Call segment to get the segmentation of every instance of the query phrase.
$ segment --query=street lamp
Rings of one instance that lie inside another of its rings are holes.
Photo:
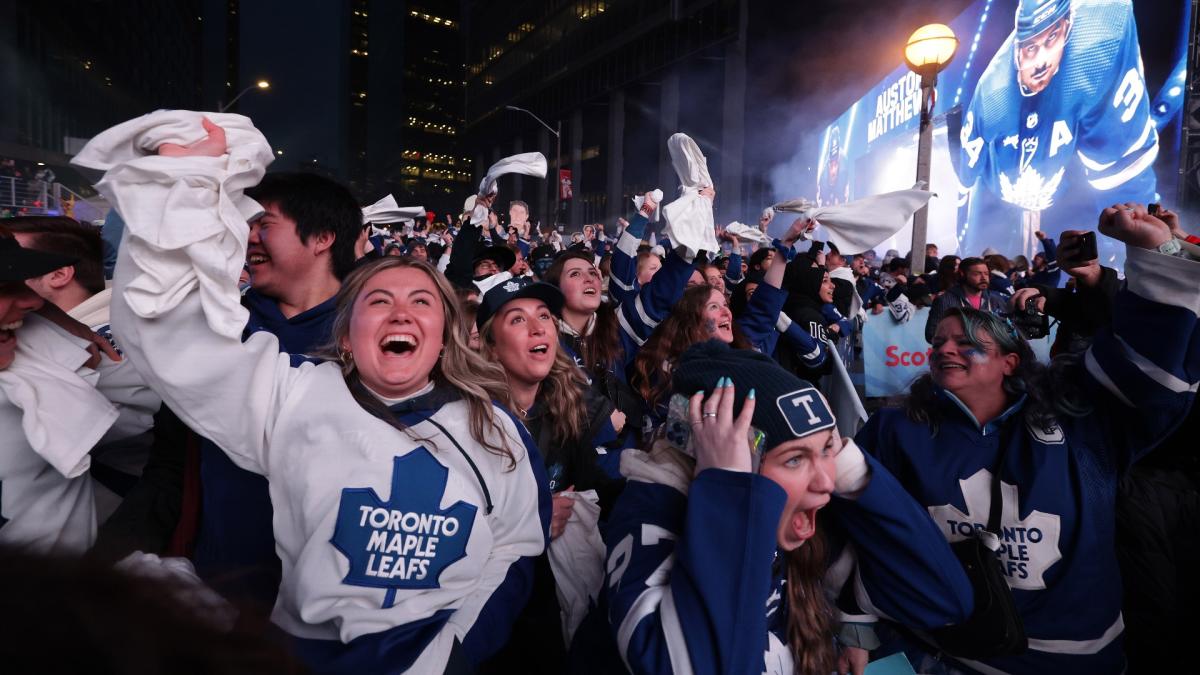
[[[921,102],[920,125],[917,159],[917,183],[924,183],[928,189],[930,178],[930,164],[933,126],[932,121],[937,76],[953,58],[958,46],[958,41],[951,29],[943,24],[929,24],[919,28],[911,35],[904,49],[904,57],[909,69],[920,76]],[[914,214],[910,260],[911,272],[914,276],[925,273],[928,212],[928,203]]]
[[[232,106],[245,94],[255,89],[264,90],[264,91],[270,88],[270,82],[265,79],[261,79],[247,87],[238,94],[230,101],[226,104],[220,105],[218,112],[223,113]]]
[[[526,109],[510,105],[506,105],[505,110],[524,112],[533,118],[555,136],[556,140],[556,155],[555,168],[556,172],[561,168],[559,164],[561,160],[561,120],[557,122],[557,130],[549,126],[546,122],[530,111]],[[556,174],[550,182],[554,189],[555,200],[554,201],[554,217],[550,225],[557,230],[560,205],[561,187],[559,184],[559,176]]]

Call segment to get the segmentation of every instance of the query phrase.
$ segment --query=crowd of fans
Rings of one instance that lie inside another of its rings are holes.
[[[915,267],[910,253],[838,250],[812,218],[715,229],[718,251],[671,241],[661,191],[639,195],[627,221],[587,225],[572,235],[532,223],[527,203],[501,203],[493,185],[468,199],[460,216],[372,220],[343,185],[310,173],[264,173],[272,151],[245,117],[192,118],[194,143],[180,144],[177,119],[156,130],[154,115],[101,133],[75,161],[106,172],[96,188],[116,207],[102,229],[61,217],[17,217],[0,222],[0,604],[21,625],[4,651],[30,671],[180,672],[547,673],[862,673],[867,662],[903,650],[918,672],[1133,673],[1180,665],[1195,582],[1198,477],[1194,397],[1200,377],[1200,250],[1172,210],[1118,203],[1099,214],[1096,231],[1064,231],[1059,243],[1040,232],[1037,256],[943,255],[931,244]],[[924,320],[930,366],[896,405],[878,408],[865,424],[839,418],[831,401],[838,362],[855,358],[869,322]],[[1124,276],[1097,261],[1097,235],[1126,244]],[[1045,337],[1056,321],[1051,363],[1038,362],[1028,341]],[[717,187],[703,184],[686,194],[711,211]],[[963,543],[987,551],[969,565]]]

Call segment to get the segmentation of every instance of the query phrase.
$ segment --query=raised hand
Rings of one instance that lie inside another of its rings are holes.
[[[733,410],[735,395],[735,387],[729,378],[723,377],[718,382],[713,394],[704,400],[704,392],[699,392],[691,397],[689,404],[689,414],[696,461],[696,475],[708,468],[719,468],[734,471],[750,472],[753,466],[749,444],[749,429],[755,405],[753,388],[746,396],[740,416],[735,416]]]
[[[163,143],[157,149],[157,153],[162,156],[178,157],[187,156],[199,156],[220,157],[228,152],[225,130],[205,117],[202,121],[202,126],[207,133],[206,137],[187,145],[181,145],[169,143]]]
[[[781,239],[782,242],[789,245],[801,238],[804,234],[812,232],[816,225],[816,222],[810,218],[802,216],[794,220],[788,230]]]
[[[1100,215],[1098,228],[1101,233],[1130,245],[1153,250],[1172,238],[1171,231],[1167,224],[1155,216],[1151,216],[1141,204],[1131,202],[1123,204],[1116,204],[1103,210]]]

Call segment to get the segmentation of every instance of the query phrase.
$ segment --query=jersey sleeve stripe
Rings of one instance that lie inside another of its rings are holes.
[[[1095,190],[1104,191],[1115,189],[1140,174],[1154,162],[1159,152],[1159,146],[1157,142],[1136,160],[1117,173],[1093,179],[1089,178],[1088,181]]]
[[[678,675],[691,675],[694,671],[688,651],[686,641],[671,588],[668,584],[662,598],[660,610],[662,628],[672,667],[672,672]]]
[[[640,338],[629,323],[624,311],[618,311],[617,314],[619,325],[623,332],[640,347],[646,343],[644,339]]]
[[[1102,369],[1095,357],[1092,348],[1089,348],[1085,357],[1085,365],[1088,372],[1093,378],[1103,386],[1116,398],[1126,406],[1132,408],[1136,407],[1123,393]]]
[[[1118,343],[1122,348],[1127,359],[1145,375],[1163,387],[1175,393],[1181,393],[1196,392],[1200,387],[1200,383],[1189,383],[1164,370],[1137,352],[1120,336],[1114,336]]]

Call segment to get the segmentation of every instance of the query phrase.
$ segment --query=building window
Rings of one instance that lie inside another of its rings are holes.
[[[607,3],[596,0],[586,0],[581,2],[576,3],[575,8],[577,17],[582,20],[586,20],[598,16],[606,11],[607,7]]]

